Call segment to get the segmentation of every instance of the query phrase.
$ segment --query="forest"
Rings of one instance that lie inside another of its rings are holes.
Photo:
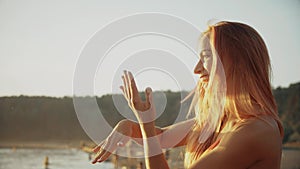
[[[12,142],[16,143],[21,142],[38,142],[61,141],[71,141],[75,142],[86,141],[90,141],[89,137],[86,135],[79,122],[74,107],[72,97],[61,97],[61,98],[41,96],[22,96],[0,97],[0,145],[5,142]],[[277,103],[279,116],[283,123],[285,132],[283,142],[300,142],[300,83],[295,83],[286,88],[279,87],[273,90],[274,95]],[[189,106],[189,102],[180,104],[181,96],[182,93],[187,94],[187,92],[181,92],[163,91],[167,99],[167,104],[162,114],[156,120],[156,125],[163,127],[174,123],[178,117],[180,108],[183,112],[187,112]],[[81,99],[96,99],[97,102],[102,114],[105,119],[112,127],[119,121],[125,118],[123,113],[119,113],[113,102],[113,95],[108,95],[104,95],[100,97],[93,97],[89,96],[85,97],[81,97]],[[114,95],[117,97],[124,97],[120,95]]]

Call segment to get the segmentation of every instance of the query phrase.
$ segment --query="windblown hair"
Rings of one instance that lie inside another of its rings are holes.
[[[213,53],[213,65],[208,84],[198,83],[191,106],[194,109],[196,122],[193,129],[189,134],[185,158],[185,166],[188,167],[204,153],[212,144],[216,142],[219,134],[222,130],[228,119],[234,119],[241,121],[254,117],[259,118],[263,115],[268,115],[274,118],[277,122],[283,137],[283,128],[278,116],[276,103],[272,91],[270,81],[271,71],[270,60],[267,48],[261,36],[251,27],[242,23],[222,21],[210,27],[204,34],[209,36]]]

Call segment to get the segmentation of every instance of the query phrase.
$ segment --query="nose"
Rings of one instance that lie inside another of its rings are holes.
[[[200,59],[199,62],[197,64],[194,69],[194,73],[196,74],[200,74],[204,69],[203,63]]]

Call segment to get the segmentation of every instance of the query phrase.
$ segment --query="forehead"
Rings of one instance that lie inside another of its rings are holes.
[[[202,36],[201,35],[200,44],[200,49],[201,51],[206,50],[211,50],[210,41],[209,36],[210,35],[206,34]]]

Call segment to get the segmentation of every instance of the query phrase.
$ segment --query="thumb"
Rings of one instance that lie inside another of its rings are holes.
[[[146,97],[146,102],[149,106],[152,105],[152,100],[153,102],[152,97],[152,89],[149,87],[148,86],[145,90],[145,97],[146,95],[145,99]]]

